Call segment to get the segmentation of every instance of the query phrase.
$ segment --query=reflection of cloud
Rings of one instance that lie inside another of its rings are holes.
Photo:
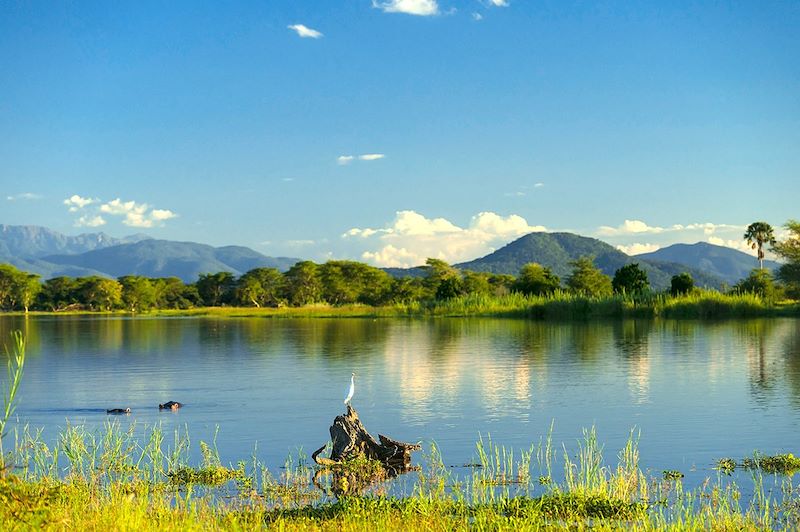
[[[472,217],[467,228],[462,228],[443,218],[428,218],[412,210],[397,212],[394,221],[383,228],[353,228],[343,234],[343,238],[360,238],[374,244],[378,248],[363,253],[361,258],[380,266],[410,267],[421,264],[430,257],[452,262],[467,260],[491,252],[495,245],[505,244],[510,240],[532,232],[547,230],[542,226],[532,226],[523,218],[517,215],[501,216],[491,212],[482,212]]]

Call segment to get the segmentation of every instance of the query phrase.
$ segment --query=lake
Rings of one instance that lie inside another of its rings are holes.
[[[658,476],[663,469],[680,469],[690,487],[717,473],[712,468],[719,457],[744,458],[757,450],[767,453],[800,451],[800,320],[791,318],[708,322],[659,320],[557,323],[508,319],[332,319],[61,317],[0,316],[0,336],[8,345],[11,329],[24,329],[30,342],[17,415],[18,423],[42,429],[45,439],[53,439],[68,422],[98,429],[111,418],[104,409],[131,407],[132,415],[112,417],[122,423],[161,423],[166,431],[187,426],[195,453],[199,440],[211,441],[218,426],[217,445],[224,463],[249,458],[254,452],[271,467],[280,468],[287,456],[301,448],[309,453],[326,442],[332,418],[343,412],[351,371],[357,374],[353,404],[368,430],[406,441],[436,442],[448,466],[459,467],[476,459],[475,443],[480,436],[522,450],[546,438],[552,422],[552,442],[573,452],[584,428],[595,427],[608,463],[616,464],[616,455],[633,429],[639,430],[642,466]],[[159,412],[157,405],[172,399],[187,405],[177,412]]]

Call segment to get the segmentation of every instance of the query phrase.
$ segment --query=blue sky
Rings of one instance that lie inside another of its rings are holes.
[[[2,2],[0,10],[0,223],[43,225],[70,234],[101,231],[117,236],[140,232],[158,238],[250,246],[263,253],[315,259],[352,258],[382,265],[411,265],[430,255],[456,262],[481,255],[531,230],[566,230],[600,238],[634,252],[678,242],[710,241],[740,248],[744,225],[760,219],[778,226],[800,213],[800,2],[596,2],[497,0],[269,1],[252,2]]]

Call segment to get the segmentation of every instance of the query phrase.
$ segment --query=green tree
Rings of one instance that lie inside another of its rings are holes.
[[[766,299],[771,300],[775,298],[776,294],[776,289],[771,272],[769,270],[757,269],[753,269],[747,277],[739,281],[733,288],[734,292],[739,293],[751,293]]]
[[[748,226],[743,236],[744,239],[751,245],[753,249],[757,249],[758,258],[761,270],[763,268],[764,253],[763,248],[764,243],[772,245],[775,244],[775,239],[773,229],[770,224],[763,222],[754,222]]]
[[[212,274],[200,274],[198,281],[195,284],[204,305],[213,307],[220,306],[228,302],[235,285],[234,274],[224,271]]]
[[[566,285],[570,291],[576,294],[593,297],[599,297],[611,295],[612,291],[612,285],[611,278],[594,266],[593,257],[589,256],[583,256],[569,263],[573,269],[566,281]]]
[[[441,300],[455,297],[463,294],[463,283],[461,273],[458,269],[450,265],[446,262],[440,259],[428,258],[423,268],[425,272],[425,276],[423,284],[426,289],[426,296]]]
[[[79,284],[77,280],[73,278],[64,276],[60,276],[46,280],[43,285],[38,297],[38,305],[42,308],[49,309],[54,312],[65,310],[70,307],[79,303],[79,297],[78,292]]]
[[[22,307],[25,313],[28,313],[30,308],[36,300],[37,297],[42,288],[42,286],[39,280],[40,275],[21,272],[20,273],[17,279],[16,288],[17,294],[16,299]]]
[[[392,279],[386,272],[363,263],[352,261],[329,261],[319,267],[319,275],[322,287],[322,297],[327,302],[334,305],[361,303],[372,305],[380,305],[391,297]]]
[[[201,299],[194,285],[185,285],[178,277],[168,277],[166,278],[156,278],[150,279],[152,284],[155,296],[155,308],[161,308],[188,309],[202,304]]]
[[[484,295],[494,295],[494,287],[490,284],[491,274],[483,272],[464,271],[463,276],[463,290],[465,294]]]
[[[139,312],[151,309],[156,305],[156,292],[151,279],[142,276],[131,275],[120,277],[118,280],[122,288],[121,297],[124,307],[132,312]]]
[[[0,264],[0,309],[13,310],[16,305],[16,295],[17,297],[16,285],[20,272],[17,268],[9,264]]]
[[[785,225],[789,233],[788,238],[777,243],[772,248],[775,254],[781,257],[784,261],[778,270],[777,275],[778,279],[786,286],[786,292],[788,296],[794,299],[800,299],[800,221],[790,220]]]
[[[421,300],[425,297],[425,288],[421,278],[403,277],[392,280],[389,300],[398,303],[408,303]]]
[[[694,281],[692,275],[687,272],[672,276],[671,281],[670,294],[674,296],[688,294],[694,289]]]
[[[283,297],[285,281],[284,277],[276,268],[255,268],[242,275],[237,282],[236,295],[237,303],[243,305],[253,305],[257,307],[277,307],[282,305],[285,301]]]
[[[498,296],[508,295],[512,290],[513,285],[516,279],[513,275],[507,274],[495,274],[490,274],[488,279],[493,295]]]
[[[645,271],[641,269],[638,263],[630,263],[616,270],[615,274],[612,280],[612,286],[614,293],[625,294],[639,294],[649,289],[649,283],[647,275]]]
[[[548,268],[536,263],[528,263],[521,268],[520,273],[514,285],[514,290],[527,295],[546,295],[551,294],[560,288],[560,279]]]
[[[318,265],[310,261],[301,261],[292,266],[285,274],[286,282],[286,296],[291,305],[296,306],[302,306],[320,301],[322,290],[318,272]]]
[[[119,307],[122,301],[121,299],[122,289],[120,283],[115,280],[97,276],[81,278],[78,281],[77,293],[79,302],[87,308],[94,310],[104,310],[109,311]]]

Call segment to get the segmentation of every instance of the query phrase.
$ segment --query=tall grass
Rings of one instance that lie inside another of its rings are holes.
[[[6,435],[6,427],[7,423],[16,409],[15,400],[22,378],[25,359],[26,341],[21,331],[12,331],[13,346],[10,351],[6,345],[5,350],[7,358],[7,382],[5,390],[3,392],[3,408],[2,417],[0,417],[0,476],[3,475],[6,469],[6,458],[3,445],[3,441]]]
[[[13,451],[15,470],[0,481],[0,529],[87,529],[188,530],[211,529],[347,530],[588,529],[626,528],[636,530],[674,529],[727,530],[795,529],[800,523],[800,510],[791,480],[784,480],[780,492],[767,489],[760,469],[753,473],[753,500],[745,501],[735,482],[722,475],[696,489],[683,491],[680,480],[650,479],[640,467],[637,434],[632,432],[615,465],[606,464],[595,429],[587,429],[575,449],[565,445],[559,461],[549,434],[543,442],[519,452],[481,436],[476,445],[476,462],[462,474],[454,474],[434,444],[426,454],[426,463],[410,491],[371,490],[369,495],[348,494],[337,497],[317,481],[319,471],[309,466],[303,452],[289,458],[280,475],[273,475],[255,456],[232,465],[222,465],[214,443],[198,442],[204,458],[196,467],[188,463],[189,436],[184,432],[167,439],[159,426],[123,429],[118,422],[110,422],[95,434],[75,425],[65,429],[52,447],[43,442],[40,433],[22,428]],[[551,478],[559,462],[564,466],[558,480]]]

